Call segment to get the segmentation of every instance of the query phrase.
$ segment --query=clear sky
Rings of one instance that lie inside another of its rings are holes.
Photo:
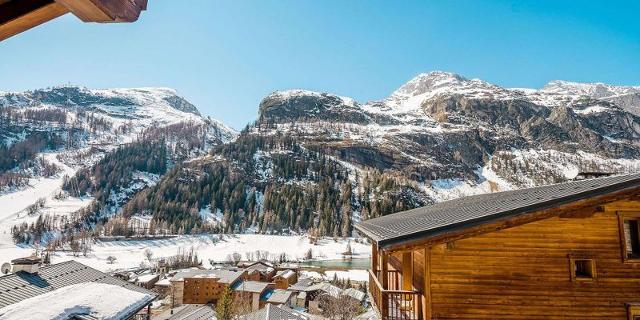
[[[84,24],[70,14],[0,43],[0,91],[26,90],[69,83],[95,88],[120,87],[163,86],[175,88],[205,114],[219,119],[238,129],[256,118],[258,103],[266,94],[279,89],[300,88],[336,93],[365,101],[382,98],[418,73],[434,70],[452,71],[472,78],[476,77],[504,86],[537,88],[554,79],[640,86],[640,1],[542,1],[462,1],[271,0],[149,0],[148,10],[133,24]]]

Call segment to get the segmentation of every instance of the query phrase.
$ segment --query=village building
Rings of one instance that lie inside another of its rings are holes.
[[[146,274],[138,275],[135,279],[135,284],[141,287],[148,289],[152,289],[158,281],[160,277],[160,275],[158,274],[148,273]]]
[[[237,284],[242,282],[246,275],[245,270],[189,270],[177,273],[170,281],[171,285],[169,290],[172,297],[172,306],[178,306],[184,304],[206,304],[211,303],[215,304],[226,286],[232,287]]]
[[[287,270],[283,270],[277,271],[273,278],[273,282],[275,283],[276,288],[281,289],[286,289],[290,286],[294,284],[298,281],[298,277],[296,272],[292,270],[286,269]]]
[[[290,286],[287,290],[294,292],[296,295],[296,299],[295,303],[296,307],[302,308],[306,308],[307,304],[307,290],[313,283],[313,278],[300,278],[295,284]]]
[[[250,280],[254,281],[271,282],[276,273],[276,268],[273,264],[265,260],[261,260],[256,262],[247,262],[238,264],[238,267],[245,268],[247,272],[249,279]]]
[[[264,307],[275,288],[275,284],[271,283],[255,281],[243,281],[231,286],[234,292],[234,296],[244,302],[251,307],[250,310],[254,311]]]
[[[361,222],[355,227],[372,241],[372,264],[370,272],[369,290],[376,309],[382,319],[561,319],[576,318],[636,320],[640,317],[640,174],[592,179],[532,188],[465,197]]]
[[[128,319],[134,316],[138,319],[149,319],[149,310],[151,302],[156,298],[156,294],[152,292],[74,261],[70,261],[41,267],[37,258],[13,259],[9,274],[0,277],[0,314],[2,319],[90,319],[107,318]]]

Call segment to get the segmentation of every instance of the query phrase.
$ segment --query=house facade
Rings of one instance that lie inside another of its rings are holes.
[[[640,319],[640,174],[579,181],[548,186],[467,197],[362,222],[356,227],[373,241],[369,288],[373,302],[382,319],[578,319]]]

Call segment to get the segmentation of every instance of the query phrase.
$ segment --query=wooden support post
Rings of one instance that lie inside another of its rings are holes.
[[[376,242],[373,242],[372,245],[372,252],[371,261],[372,265],[371,265],[373,273],[376,275],[379,269],[378,262],[379,264],[378,258],[379,260],[378,253],[378,247]]]
[[[409,291],[413,290],[413,251],[406,251],[408,252],[403,252],[402,257],[402,289]]]
[[[423,263],[424,267],[423,274],[424,286],[423,284],[422,311],[422,319],[427,320],[431,320],[431,283],[430,264],[431,246],[425,246],[424,248]]]
[[[388,282],[388,257],[386,252],[382,251],[383,252],[379,252],[381,262],[380,269],[380,280],[384,290],[389,289]]]

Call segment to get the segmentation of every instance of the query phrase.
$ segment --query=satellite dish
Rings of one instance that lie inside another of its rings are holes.
[[[3,274],[7,274],[11,272],[11,264],[7,262],[4,262],[0,268]]]

